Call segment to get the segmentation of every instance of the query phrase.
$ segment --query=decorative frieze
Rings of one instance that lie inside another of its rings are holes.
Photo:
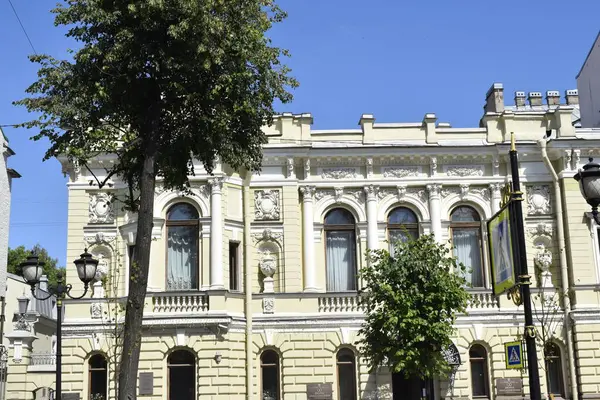
[[[283,232],[276,232],[272,230],[267,228],[260,232],[256,232],[251,235],[256,246],[256,244],[262,241],[271,241],[277,243],[281,246],[283,238]]]
[[[527,195],[528,211],[528,215],[532,216],[535,215],[545,215],[550,214],[551,210],[550,195],[549,185],[533,185],[531,186],[527,186]]]
[[[280,216],[280,192],[277,190],[255,190],[255,220],[279,220]]]
[[[477,196],[481,197],[483,200],[488,201],[490,200],[490,190],[487,188],[477,187],[473,187],[475,188],[470,188],[470,193]]]
[[[384,178],[398,178],[417,177],[419,174],[419,167],[387,167],[389,168],[384,168],[383,175]]]
[[[117,234],[115,233],[96,232],[92,233],[84,234],[84,241],[90,245],[106,244],[110,244],[115,241]]]
[[[445,171],[448,176],[455,177],[476,177],[483,176],[484,172],[484,165],[445,165]]]
[[[321,175],[322,179],[333,179],[337,180],[342,179],[354,179],[357,177],[356,168],[324,168]]]
[[[98,192],[90,194],[89,205],[89,222],[93,224],[111,224],[114,222],[115,218],[114,208],[112,204],[113,197],[112,194],[104,192]]]
[[[377,194],[379,199],[383,199],[389,196],[396,196],[400,200],[410,195],[410,196],[414,197],[423,202],[427,199],[427,191],[422,188],[408,187],[405,185],[399,185],[394,188],[381,188]]]
[[[481,198],[486,201],[489,201],[490,197],[488,188],[482,187],[473,187],[472,188],[470,184],[462,183],[457,187],[446,187],[440,191],[443,198],[445,198],[451,195],[458,195],[462,200],[468,195],[472,195],[477,196]]]

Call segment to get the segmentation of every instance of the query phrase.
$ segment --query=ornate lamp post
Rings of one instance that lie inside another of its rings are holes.
[[[21,264],[23,276],[30,286],[33,297],[39,300],[45,300],[55,295],[57,299],[57,328],[56,332],[57,338],[56,363],[56,391],[55,400],[60,400],[62,395],[62,387],[61,377],[62,363],[61,359],[62,355],[62,336],[61,332],[62,318],[62,310],[63,300],[67,297],[74,299],[82,299],[88,292],[89,284],[95,277],[98,264],[98,260],[94,259],[86,250],[80,257],[74,261],[79,279],[84,283],[84,292],[79,296],[72,296],[70,293],[72,289],[72,284],[65,284],[63,275],[60,270],[57,275],[57,286],[54,290],[49,290],[49,295],[45,297],[38,297],[35,288],[42,276],[44,263],[39,261],[39,257],[35,254],[31,254],[26,261]]]
[[[589,158],[589,162],[582,167],[574,177],[575,180],[579,182],[581,192],[584,198],[591,207],[593,217],[596,223],[600,226],[600,219],[598,215],[598,207],[600,204],[600,164],[593,162],[593,158]]]

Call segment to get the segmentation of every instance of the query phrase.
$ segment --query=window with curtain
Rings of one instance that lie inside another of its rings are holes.
[[[466,206],[459,206],[451,213],[451,227],[453,251],[459,262],[465,265],[466,269],[465,276],[466,280],[474,287],[484,287],[484,277],[482,257],[481,228],[481,220],[479,215],[473,208]]]
[[[105,356],[101,354],[95,354],[88,360],[89,374],[89,399],[107,399],[108,390],[108,375],[107,360]]]
[[[337,354],[337,361],[338,389],[338,400],[357,400],[356,373],[356,365],[354,352],[349,349],[340,349]]]
[[[559,346],[557,344],[550,342],[545,345],[544,351],[546,370],[550,393],[563,397],[564,393],[564,386],[561,353]]]
[[[168,400],[192,400],[196,399],[196,392],[195,388],[196,384],[196,359],[194,354],[187,350],[176,350],[170,354],[167,359],[168,379]]]
[[[199,214],[195,207],[186,203],[179,203],[174,205],[168,210],[166,223],[167,237],[167,290],[173,291],[182,290],[192,290],[198,288],[198,262],[199,258],[198,253],[199,245],[198,241],[199,235]]]
[[[326,272],[327,270],[326,283],[327,291],[333,292],[350,291],[356,290],[357,285],[355,231],[355,219],[349,211],[339,208],[330,211],[325,217],[325,222],[324,226],[326,239]]]
[[[262,393],[261,400],[280,400],[279,363],[279,356],[274,350],[267,350],[262,353],[260,358],[261,364],[261,389]]]
[[[405,242],[412,240],[417,239],[419,235],[418,219],[414,212],[408,208],[404,207],[397,207],[388,215],[388,237],[390,254],[394,255],[394,244],[398,241]]]
[[[489,398],[488,368],[487,363],[487,352],[483,346],[475,344],[471,347],[469,351],[472,393],[473,397],[480,397]]]

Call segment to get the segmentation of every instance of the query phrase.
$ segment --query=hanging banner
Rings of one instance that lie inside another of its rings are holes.
[[[513,249],[513,236],[510,212],[511,206],[510,201],[497,213],[487,222],[488,234],[488,241],[491,264],[492,285],[494,294],[498,296],[515,286],[516,282],[516,278]]]

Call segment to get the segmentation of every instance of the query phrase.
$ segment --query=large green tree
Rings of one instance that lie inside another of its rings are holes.
[[[443,350],[450,346],[457,314],[465,312],[470,296],[465,287],[466,282],[462,275],[466,268],[451,256],[448,247],[437,242],[432,235],[424,235],[415,240],[395,243],[393,255],[385,250],[369,251],[369,264],[359,272],[365,286],[362,299],[367,315],[361,331],[360,345],[371,369],[386,365],[394,372],[401,372],[408,377],[429,378],[447,373],[449,367],[443,355]]]
[[[156,178],[161,176],[166,188],[185,189],[193,172],[193,164],[196,159],[211,173],[217,158],[235,169],[258,170],[261,163],[263,145],[267,141],[261,127],[273,121],[275,101],[287,102],[292,99],[288,89],[297,84],[280,60],[286,51],[273,46],[265,33],[286,16],[272,0],[65,0],[55,10],[55,24],[67,26],[69,36],[80,44],[71,61],[59,60],[43,55],[30,57],[40,65],[39,79],[28,88],[29,97],[17,102],[40,117],[23,125],[40,130],[35,139],[48,138],[52,144],[45,156],[65,155],[85,168],[92,157],[107,153],[118,154],[117,162],[97,181],[100,187],[116,174],[129,186],[128,207],[137,212],[136,261],[130,272],[122,354],[119,372],[118,399],[135,399],[144,302],[147,284]]]
[[[36,244],[30,249],[28,249],[23,245],[13,248],[8,248],[7,267],[7,272],[22,276],[22,270],[21,265],[31,253],[35,253],[39,257],[39,261],[44,262],[44,274],[47,275],[50,288],[55,288],[57,284],[57,274],[59,270],[64,268],[58,267],[58,258],[53,258],[49,255],[47,250],[38,244]]]

